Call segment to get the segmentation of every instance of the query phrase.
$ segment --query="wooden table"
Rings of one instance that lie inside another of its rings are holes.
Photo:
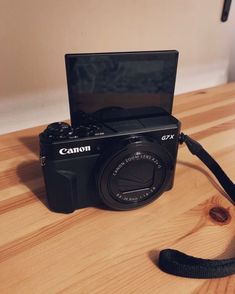
[[[175,248],[190,254],[206,258],[231,257],[235,252],[234,230],[235,226],[235,210],[231,203],[221,196],[221,191],[215,180],[198,159],[190,154],[186,147],[181,147],[179,151],[177,169],[174,188],[150,205],[134,211],[118,212],[93,208],[83,209],[68,215],[59,214],[50,212],[44,203],[45,191],[38,159],[38,135],[45,127],[38,127],[0,136],[0,197],[1,201],[0,212],[0,293],[92,293],[128,293],[235,293],[235,276],[221,279],[207,280],[186,279],[172,276],[160,271],[155,264],[160,250],[167,247]],[[174,115],[182,121],[182,129],[199,141],[219,162],[234,181],[235,178],[235,83],[182,95],[175,97]],[[230,222],[220,223],[212,220],[208,213],[211,207],[222,206],[228,211],[231,217]]]

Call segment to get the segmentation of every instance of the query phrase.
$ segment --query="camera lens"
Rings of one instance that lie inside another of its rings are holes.
[[[155,142],[141,138],[134,140],[131,138],[119,143],[115,143],[113,149],[105,155],[106,159],[102,158],[103,163],[100,168],[97,179],[98,190],[101,198],[105,204],[114,209],[122,210],[126,210],[142,206],[156,199],[162,192],[166,190],[170,172],[173,165],[171,158],[167,151],[161,146]]]
[[[129,156],[123,158],[122,160],[111,173],[109,179],[109,185],[110,191],[113,197],[119,201],[125,203],[139,202],[152,196],[161,184],[165,174],[163,166],[159,158],[157,158],[155,154],[144,152],[138,152],[130,154]]]

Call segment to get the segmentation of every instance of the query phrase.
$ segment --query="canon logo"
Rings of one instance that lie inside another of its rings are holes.
[[[62,155],[70,154],[79,153],[90,151],[91,151],[91,146],[83,146],[81,147],[68,148],[63,148],[59,150],[59,153]]]

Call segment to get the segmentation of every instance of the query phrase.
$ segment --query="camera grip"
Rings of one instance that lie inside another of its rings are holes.
[[[77,181],[76,174],[66,170],[58,170],[53,172],[53,177],[45,175],[46,186],[47,190],[48,205],[53,211],[65,213],[69,213],[73,212],[76,208],[77,188]],[[49,172],[48,169],[45,173]]]

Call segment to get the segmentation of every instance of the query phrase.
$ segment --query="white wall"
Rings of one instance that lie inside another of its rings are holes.
[[[212,86],[226,82],[229,77],[234,79],[234,71],[229,69],[232,57],[230,53],[232,44],[235,48],[233,30],[235,23],[235,13],[233,8],[228,22],[224,23],[219,22],[224,0],[205,1],[201,0],[68,0],[20,0],[0,0],[0,126],[0,133],[65,119],[69,117],[64,64],[64,53],[144,50],[177,49],[180,53],[176,90],[179,93]]]

